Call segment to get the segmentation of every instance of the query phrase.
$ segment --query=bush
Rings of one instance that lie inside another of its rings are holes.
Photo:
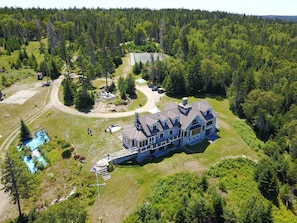
[[[59,138],[57,141],[57,142],[61,147],[63,149],[67,148],[71,146],[70,143],[64,140]]]
[[[71,157],[71,153],[69,149],[68,149],[62,152],[62,158],[65,159],[69,159]]]
[[[233,125],[236,131],[241,137],[250,147],[256,151],[262,150],[264,146],[264,143],[256,137],[256,136],[254,132],[250,126],[244,121],[242,120],[238,120],[240,121],[236,121]]]
[[[80,155],[74,155],[74,158],[75,160],[80,159]]]

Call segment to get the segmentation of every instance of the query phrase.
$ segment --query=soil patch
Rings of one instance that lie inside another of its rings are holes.
[[[16,93],[5,99],[4,99],[2,103],[11,104],[18,104],[22,105],[23,104],[29,99],[35,95],[38,91],[36,90],[21,90]]]

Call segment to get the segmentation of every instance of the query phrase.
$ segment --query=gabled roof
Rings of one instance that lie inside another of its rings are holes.
[[[178,125],[182,130],[186,130],[190,126],[194,119],[198,118],[200,122],[196,125],[201,125],[206,123],[210,119],[216,117],[216,114],[211,107],[209,103],[205,100],[201,100],[201,101],[193,103],[189,105],[183,105],[171,102],[167,104],[164,110],[160,112],[153,114],[149,114],[138,118],[138,124],[142,127],[138,129],[133,125],[123,129],[123,134],[127,135],[130,138],[134,138],[138,140],[145,139],[159,132],[162,132],[169,128],[172,128],[178,124],[173,121],[179,117],[179,121]],[[183,109],[183,108],[188,109],[188,112],[183,112],[179,109]],[[153,129],[149,127],[154,125],[157,127]]]
[[[187,116],[181,116],[182,118],[181,122],[182,124],[181,128],[184,130],[188,128],[188,127],[196,117],[200,117],[198,118],[203,121],[203,125],[205,123],[204,118],[200,111],[196,111],[192,109],[192,111],[191,109]]]
[[[123,132],[125,132],[125,134],[128,138],[132,139],[143,140],[141,139],[145,140],[146,138],[146,137],[143,133],[143,132],[136,129],[134,125],[131,125],[123,127]]]

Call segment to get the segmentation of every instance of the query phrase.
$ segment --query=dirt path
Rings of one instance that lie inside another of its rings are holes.
[[[59,88],[64,77],[61,75],[58,79],[52,82],[52,89],[50,99],[49,106],[52,106],[59,110],[69,114],[88,117],[99,118],[114,118],[125,117],[133,115],[136,111],[121,112],[100,113],[92,112],[92,111],[87,113],[78,111],[78,110],[73,109],[62,104],[58,97]],[[136,89],[144,93],[147,98],[147,100],[146,104],[142,107],[136,110],[137,112],[141,113],[142,112],[149,112],[153,113],[157,111],[158,111],[156,105],[159,101],[161,97],[164,94],[159,94],[155,91],[153,91],[146,85],[136,85]],[[123,70],[123,76],[126,76],[132,69],[131,61],[131,57],[130,56],[128,64],[123,66],[125,66]]]
[[[14,211],[11,210],[17,210],[16,209],[15,205],[11,204],[9,194],[4,192],[3,190],[0,190],[0,222],[2,222],[6,219],[12,217],[14,217],[9,215],[13,215]],[[0,153],[3,154],[3,159],[5,155],[4,156],[5,151],[7,151],[9,147],[13,142],[19,134],[19,127],[15,127],[12,131],[3,142],[0,146]],[[50,106],[45,99],[43,106],[41,107],[33,113],[28,116],[29,117],[23,118],[26,123],[26,124],[30,124],[37,119],[47,111],[49,110]],[[4,186],[0,184],[0,189]],[[48,96],[47,94],[46,99]]]
[[[109,118],[113,118],[124,117],[134,115],[135,111],[122,112],[102,113],[91,113],[93,112],[86,113],[78,111],[68,107],[61,103],[58,97],[59,89],[64,77],[60,75],[60,77],[52,82],[51,89],[46,97],[47,99],[49,96],[49,100],[44,100],[44,104],[37,110],[29,116],[23,119],[28,125],[30,124],[40,117],[46,112],[52,108],[55,108],[69,114],[88,117]],[[160,99],[162,95],[152,91],[145,85],[139,85],[135,88],[143,93],[147,96],[147,101],[145,105],[137,110],[139,113],[144,112],[154,112],[158,111],[156,104]],[[0,193],[0,223],[9,217],[8,214],[12,212],[10,203],[8,194],[7,194],[2,191]],[[0,153],[3,154],[7,151],[9,147],[17,137],[19,133],[19,128],[17,125],[11,132],[3,142],[0,146]],[[133,68],[132,64],[133,62],[130,55],[128,64],[124,64],[123,72],[123,76],[126,76]],[[0,186],[2,189],[2,184]]]

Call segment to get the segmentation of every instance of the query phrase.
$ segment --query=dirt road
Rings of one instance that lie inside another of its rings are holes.
[[[30,124],[50,109],[55,108],[69,114],[88,117],[109,118],[115,118],[129,116],[134,115],[135,111],[123,112],[99,113],[92,112],[86,113],[78,111],[74,109],[68,107],[61,103],[58,96],[60,86],[63,80],[63,76],[59,76],[61,77],[52,82],[51,89],[49,93],[49,99],[47,102],[45,99],[43,106],[41,107],[33,113],[29,114],[31,115],[23,120],[27,123],[25,124]],[[142,92],[146,95],[147,99],[146,104],[142,107],[136,110],[138,113],[145,112],[150,112],[154,113],[158,110],[156,104],[160,99],[162,95],[158,94],[157,92],[153,91],[145,85],[137,86],[136,85],[136,89]],[[9,217],[7,213],[11,213],[9,198],[8,194],[6,194],[2,191],[0,191],[0,202],[1,200],[0,209],[0,222]],[[2,155],[9,147],[19,134],[19,127],[16,127],[8,136],[0,146],[0,151]],[[131,56],[128,63],[125,65],[122,76],[126,76],[132,69],[132,65]],[[2,189],[2,184],[0,186]]]
[[[129,116],[133,115],[136,111],[123,112],[100,113],[96,112],[92,112],[92,111],[87,113],[76,110],[66,106],[60,102],[59,98],[58,97],[59,88],[63,80],[63,76],[60,76],[58,79],[52,82],[52,89],[48,106],[52,106],[57,109],[69,114],[88,117],[109,118],[116,118]],[[159,94],[155,91],[153,91],[146,85],[136,85],[136,89],[144,93],[147,98],[147,100],[146,104],[142,107],[136,110],[137,112],[141,113],[142,112],[149,112],[154,113],[158,110],[156,106],[160,99],[163,94]],[[133,68],[132,64],[134,63],[133,59],[134,58],[130,56],[128,61],[125,65],[124,63],[123,74],[121,74],[125,77],[132,69]]]

